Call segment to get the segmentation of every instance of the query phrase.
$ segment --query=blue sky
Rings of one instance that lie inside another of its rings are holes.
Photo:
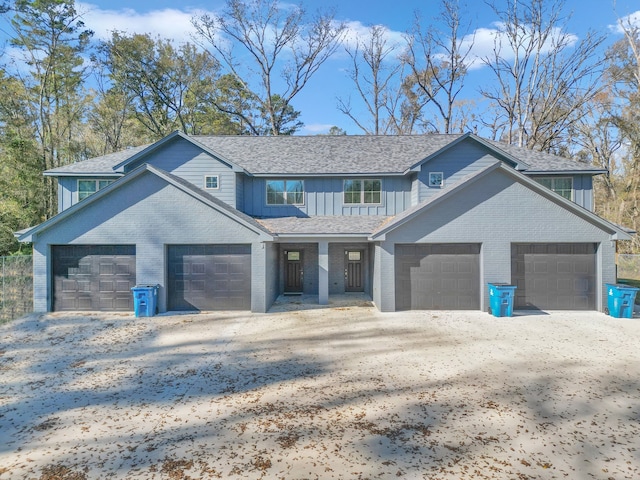
[[[193,1],[179,2],[167,0],[90,0],[77,3],[78,10],[84,14],[86,27],[95,30],[97,39],[107,38],[113,29],[134,33],[150,33],[182,41],[189,41],[192,28],[190,21],[196,12],[217,12],[224,6],[224,1]],[[294,107],[301,112],[305,127],[301,134],[311,134],[324,132],[332,125],[340,126],[352,134],[362,133],[346,116],[338,111],[336,106],[338,97],[347,98],[354,88],[347,76],[348,61],[342,50],[326,63],[314,78],[293,102]],[[310,11],[334,5],[337,18],[348,23],[349,27],[355,31],[362,31],[372,24],[381,24],[389,29],[390,38],[400,41],[403,33],[410,27],[416,10],[420,11],[425,24],[435,22],[434,16],[439,12],[440,0],[335,0],[308,0],[302,3]],[[566,13],[571,15],[566,30],[580,39],[589,28],[608,35],[608,45],[622,37],[614,28],[618,18],[630,18],[640,23],[640,0],[566,0]],[[493,28],[496,17],[483,0],[461,0],[467,20],[476,31],[476,45],[481,45],[482,35]],[[477,87],[486,77],[486,71],[479,69],[471,74],[465,96],[471,98],[478,97]],[[358,97],[353,96],[354,103]]]

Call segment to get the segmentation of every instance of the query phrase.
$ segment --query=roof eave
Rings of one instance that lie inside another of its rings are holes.
[[[595,175],[606,174],[608,170],[604,169],[595,169],[573,170],[559,170],[556,169],[552,170],[526,170],[523,172],[527,175],[551,175],[555,176],[562,175],[574,175],[578,174]]]
[[[44,176],[53,177],[108,177],[119,178],[123,176],[123,174],[118,172],[63,172],[57,172],[53,173],[49,171],[42,172]]]

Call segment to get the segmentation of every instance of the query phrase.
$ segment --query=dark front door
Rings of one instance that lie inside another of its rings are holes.
[[[298,250],[289,250],[284,252],[285,260],[285,278],[284,293],[303,293],[303,252]]]
[[[363,275],[363,250],[345,250],[345,292],[364,292]]]

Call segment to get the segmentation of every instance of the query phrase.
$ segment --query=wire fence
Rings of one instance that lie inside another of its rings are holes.
[[[640,255],[636,254],[619,254],[617,257],[617,275],[618,279],[627,279],[640,280]]]
[[[12,320],[33,311],[33,290],[32,259],[31,255],[0,256],[0,323]]]

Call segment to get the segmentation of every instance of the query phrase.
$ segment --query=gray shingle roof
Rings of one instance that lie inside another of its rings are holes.
[[[400,136],[277,136],[192,136],[194,140],[252,174],[258,175],[387,174],[401,174],[411,167],[460,138],[462,134],[427,134]],[[597,171],[591,165],[544,153],[537,152],[492,141],[487,142],[513,157],[521,160],[530,166],[530,171],[541,172],[566,171]],[[114,167],[149,146],[144,145],[48,171],[49,175],[113,174]]]
[[[193,137],[200,143],[232,160],[249,172],[255,174],[297,174],[400,173],[437,151],[460,136],[458,135],[437,135],[432,134],[416,136],[305,136],[253,137],[226,136],[222,137]]]
[[[372,232],[380,225],[389,220],[392,217],[382,216],[319,216],[307,218],[292,217],[261,219],[257,221],[273,233],[280,235],[292,234],[299,235],[311,234],[316,235],[328,234],[355,235],[368,235]]]
[[[87,160],[48,170],[47,174],[54,176],[61,174],[76,174],[80,175],[95,174],[114,174],[113,167],[131,157],[149,146],[148,144],[140,146],[128,148],[124,150],[101,156],[92,158]]]

